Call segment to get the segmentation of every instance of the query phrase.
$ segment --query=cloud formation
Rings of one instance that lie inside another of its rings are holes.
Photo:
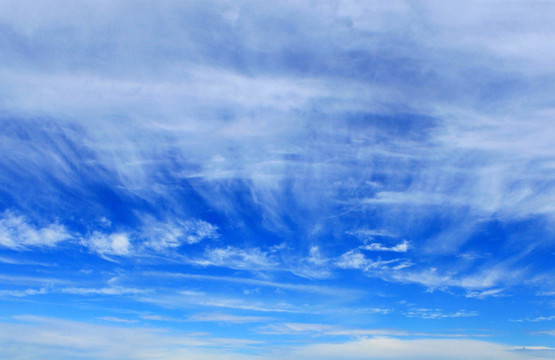
[[[0,216],[0,245],[7,248],[15,250],[25,250],[32,247],[54,247],[59,243],[68,240],[72,238],[72,234],[62,225],[54,223],[43,226],[32,224],[24,215],[17,215],[9,211],[4,211]]]
[[[225,358],[224,349],[240,346],[236,358],[369,358],[458,358],[463,354],[478,358],[529,359],[552,354],[553,340],[542,324],[549,319],[555,292],[555,161],[554,118],[555,5],[548,2],[447,1],[372,1],[268,2],[213,0],[194,2],[109,1],[5,0],[0,5],[0,265],[0,319],[13,319],[15,309],[45,315],[28,323],[21,319],[3,323],[0,341],[12,345],[16,333],[22,337],[7,358],[29,344],[37,358],[71,358],[77,354],[94,358]],[[431,334],[430,328],[461,329],[462,338],[480,328],[496,337],[491,341],[440,338],[398,339],[405,334]],[[108,334],[140,343],[131,353],[122,341],[110,353]],[[68,319],[82,313],[78,321],[52,320],[61,301]],[[530,331],[511,326],[509,319],[530,319]],[[197,334],[213,334],[205,342],[183,333],[188,329]],[[152,320],[165,329],[138,327]],[[146,344],[148,337],[160,341],[160,347]],[[298,334],[302,343],[292,347],[290,340]],[[517,350],[519,343],[538,345]],[[135,335],[124,326],[137,326]],[[389,324],[400,326],[381,333]]]

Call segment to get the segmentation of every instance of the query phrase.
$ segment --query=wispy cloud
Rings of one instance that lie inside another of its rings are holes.
[[[408,331],[390,328],[348,328],[335,325],[318,323],[273,323],[258,328],[257,331],[264,334],[281,335],[303,335],[335,337],[346,337],[358,339],[368,337],[417,337],[454,338],[466,338],[483,337],[486,335],[480,334],[472,334],[465,332],[428,333],[412,331]]]
[[[267,325],[257,331],[261,333],[266,334],[293,334],[312,333],[319,334],[328,332],[336,329],[336,326],[324,324],[312,323],[281,323],[277,324],[273,324]]]
[[[181,273],[153,272],[145,272],[144,275],[149,276],[190,279],[204,281],[228,282],[233,283],[249,285],[257,287],[266,287],[278,289],[287,290],[303,293],[314,293],[329,296],[337,295],[338,296],[358,296],[363,295],[358,291],[351,289],[341,287],[317,285],[301,283],[290,283],[266,280],[239,277],[221,276]]]
[[[137,323],[137,320],[133,320],[122,318],[115,317],[111,316],[102,316],[104,317],[99,317],[98,319],[110,322],[123,323],[129,324],[136,323]]]
[[[122,287],[114,286],[110,286],[112,287],[92,288],[70,287],[59,289],[63,293],[78,295],[134,295],[148,293],[148,290],[133,288]]]
[[[33,247],[43,247],[52,248],[63,242],[72,240],[77,243],[78,238],[81,245],[102,256],[114,256],[148,255],[148,250],[163,254],[167,250],[174,249],[184,244],[194,244],[206,239],[215,239],[219,236],[217,227],[207,222],[198,219],[190,220],[175,219],[171,222],[160,222],[148,217],[143,218],[143,224],[139,231],[126,232],[94,231],[88,235],[80,236],[75,232],[71,232],[63,225],[55,223],[40,226],[36,225],[23,215],[16,215],[13,211],[6,210],[0,216],[0,246],[15,250],[27,250]],[[5,263],[42,265],[39,263],[20,260],[12,260],[1,256],[0,261]]]
[[[20,285],[35,285],[37,284],[45,286],[58,285],[67,285],[74,283],[69,279],[65,278],[61,278],[38,276],[7,275],[0,274],[0,282]]]
[[[359,250],[355,249],[347,252],[343,254],[336,260],[335,265],[340,268],[345,269],[356,269],[361,270],[366,272],[375,270],[376,271],[382,271],[390,269],[393,267],[392,264],[399,263],[401,259],[384,260],[380,259],[374,260],[368,258],[362,253]]]
[[[141,296],[135,296],[134,299],[140,302],[153,304],[170,309],[196,309],[200,308],[227,309],[241,310],[265,313],[306,314],[317,313],[317,310],[306,305],[302,306],[296,305],[288,302],[276,300],[264,300],[252,299],[247,296],[229,296],[218,294],[187,290],[180,291],[167,293],[144,294]]]
[[[372,239],[376,237],[391,237],[395,238],[396,236],[388,231],[377,229],[359,228],[361,229],[352,230],[345,232],[348,234],[356,237],[364,241],[365,240]]]
[[[206,239],[216,239],[219,235],[216,226],[204,221],[196,219],[183,220],[178,218],[168,221],[157,221],[153,218],[148,216],[143,216],[141,220],[142,226],[138,230],[122,232],[107,232],[95,231],[81,239],[81,245],[86,247],[102,256],[108,256],[112,255],[121,256],[133,256],[135,255],[146,256],[153,254],[164,255],[170,251],[178,249],[181,245],[189,245],[194,244]]]
[[[497,297],[504,296],[503,291],[503,289],[488,289],[490,290],[476,291],[469,291],[466,295],[466,297],[483,299],[489,297]]]
[[[413,317],[425,319],[441,319],[450,318],[471,317],[475,317],[479,314],[475,311],[469,311],[461,310],[451,313],[446,313],[439,309],[414,309],[404,313],[408,317]]]
[[[54,223],[43,226],[39,226],[32,223],[23,215],[17,215],[9,211],[4,211],[0,216],[0,246],[6,247],[15,250],[25,250],[31,247],[52,247],[61,242],[66,241],[72,238],[72,234],[62,225]]]
[[[555,315],[550,315],[552,316],[542,316],[534,318],[530,318],[513,320],[511,318],[511,321],[516,322],[535,322],[550,321],[555,320]]]
[[[407,251],[409,247],[409,244],[406,240],[394,246],[385,246],[380,243],[371,243],[367,245],[361,247],[362,249],[372,251],[376,251],[403,252],[407,252]]]
[[[145,245],[159,252],[162,252],[168,249],[173,249],[185,244],[194,244],[206,239],[214,239],[218,237],[218,227],[203,220],[190,220],[174,219],[170,222],[158,222],[151,219],[145,219],[141,230],[140,237],[145,239]]]
[[[540,334],[546,335],[555,336],[555,330],[547,330],[543,331],[538,331],[534,333],[536,334],[538,334],[542,335]]]
[[[388,337],[376,337],[336,344],[317,344],[298,349],[299,355],[317,357],[321,359],[367,358],[420,360],[427,359],[463,359],[484,357],[517,360],[525,360],[538,359],[543,357],[542,352],[531,349],[529,353],[520,353],[514,352],[514,348],[498,344],[475,340],[462,339],[458,340],[446,339],[427,339],[405,340]]]
[[[88,237],[82,240],[81,243],[101,255],[112,255],[125,256],[131,254],[131,245],[128,234],[124,233],[119,233],[105,234],[95,231]]]
[[[324,255],[318,246],[311,246],[308,253],[308,256],[301,257],[297,262],[290,263],[290,271],[299,276],[311,279],[322,279],[330,277],[332,273],[330,264],[331,260]]]
[[[54,263],[46,263],[23,259],[18,259],[7,257],[0,256],[0,263],[18,265],[39,266],[49,267],[52,266],[56,266],[56,264]]]
[[[8,296],[11,297],[24,297],[28,296],[46,294],[48,289],[44,288],[39,288],[41,289],[36,289],[14,290],[0,290],[0,297]]]
[[[4,356],[16,355],[24,349],[29,355],[54,355],[61,359],[70,359],[85,353],[93,355],[98,359],[118,358],[127,360],[152,358],[177,359],[181,358],[221,360],[226,359],[280,359],[286,352],[292,360],[314,357],[325,359],[364,358],[403,359],[440,359],[444,358],[457,359],[488,357],[515,360],[528,360],[540,358],[552,349],[548,347],[513,347],[482,341],[463,339],[448,339],[428,338],[412,340],[380,336],[339,343],[317,343],[312,345],[281,348],[263,349],[263,343],[241,338],[220,338],[203,335],[171,334],[158,328],[146,328],[127,323],[125,327],[113,325],[101,325],[51,318],[28,316],[17,316],[13,322],[0,324],[1,341],[3,345],[11,344],[11,346],[2,346],[0,352]],[[313,324],[300,325],[290,324],[292,328],[302,330],[323,329],[323,325]],[[256,349],[261,355],[243,354],[246,349]]]
[[[272,319],[270,317],[250,316],[246,316],[230,314],[214,313],[203,313],[201,314],[196,314],[189,317],[186,321],[197,322],[208,322],[231,323],[247,323],[266,322]]]
[[[219,266],[237,269],[250,270],[268,270],[275,269],[278,263],[273,257],[273,255],[258,248],[251,248],[245,249],[228,246],[224,248],[207,248],[202,258],[192,260],[192,263],[203,266]]]

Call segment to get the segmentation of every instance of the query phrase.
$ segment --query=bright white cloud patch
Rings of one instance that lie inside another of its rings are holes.
[[[143,238],[147,246],[157,251],[164,251],[168,249],[174,249],[179,247],[184,244],[194,244],[206,239],[214,239],[218,237],[217,227],[207,222],[200,220],[183,220],[177,219],[171,222],[158,222],[151,219],[147,219],[142,228],[139,237]]]
[[[356,250],[351,250],[343,254],[339,257],[335,263],[336,266],[343,269],[357,269],[365,271],[376,271],[385,270],[393,268],[399,265],[393,265],[399,263],[401,259],[383,260],[380,257],[375,260],[367,258],[364,254],[359,251],[360,250],[354,249]]]
[[[132,249],[128,234],[122,233],[105,234],[98,232],[94,232],[87,238],[82,240],[82,244],[88,247],[93,251],[103,255],[113,255],[124,256],[129,255]]]
[[[368,267],[369,261],[362,253],[356,250],[352,250],[340,256],[336,264],[338,267],[346,269],[364,269]]]
[[[393,246],[385,246],[380,243],[371,243],[362,247],[363,249],[373,251],[380,251],[401,252],[405,252],[407,251],[409,247],[409,243],[406,241],[405,241]]]
[[[9,211],[6,211],[0,215],[0,245],[15,250],[24,250],[31,247],[51,247],[55,246],[59,243],[73,238],[71,234],[63,225],[57,224],[49,224],[45,226],[38,226],[29,222],[25,216],[21,215],[16,215]]]
[[[184,220],[176,219],[170,222],[160,222],[148,217],[143,220],[143,224],[138,230],[126,232],[117,232],[107,233],[96,231],[81,240],[81,244],[87,247],[91,250],[101,255],[114,255],[123,256],[138,255],[147,256],[155,254],[164,255],[169,251],[176,250],[183,245],[192,245],[206,239],[217,239],[219,235],[216,226],[201,220]]]

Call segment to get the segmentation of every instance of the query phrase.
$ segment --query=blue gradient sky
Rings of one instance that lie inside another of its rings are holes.
[[[71,1],[3,1],[0,5],[0,358],[22,359],[498,359],[521,360],[555,358],[555,2],[545,1]]]

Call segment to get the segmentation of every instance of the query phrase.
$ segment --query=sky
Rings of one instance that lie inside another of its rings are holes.
[[[551,1],[210,1],[108,1],[2,0],[0,12],[0,359],[170,359],[208,360],[313,359],[487,359],[524,360],[555,359],[555,2]]]

